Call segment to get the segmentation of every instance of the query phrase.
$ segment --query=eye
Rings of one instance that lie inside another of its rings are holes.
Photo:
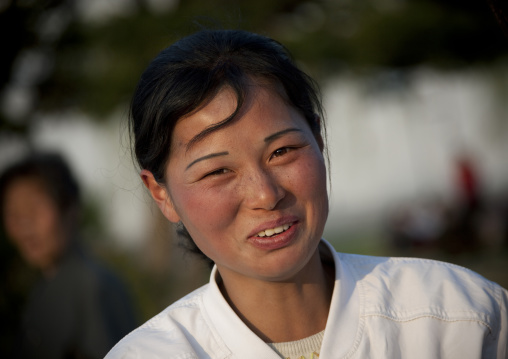
[[[205,175],[204,177],[212,177],[222,175],[231,172],[231,171],[225,168],[221,168],[216,170],[215,170]]]
[[[273,152],[271,157],[273,158],[275,157],[279,157],[284,155],[293,149],[294,148],[287,147],[283,147],[278,149]]]

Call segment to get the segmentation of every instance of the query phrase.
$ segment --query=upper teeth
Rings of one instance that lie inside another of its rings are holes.
[[[275,234],[282,233],[282,232],[287,230],[290,226],[289,224],[286,224],[284,225],[270,229],[267,229],[260,232],[256,235],[260,237],[271,236]]]

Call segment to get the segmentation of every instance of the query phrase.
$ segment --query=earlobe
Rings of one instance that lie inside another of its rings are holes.
[[[159,208],[165,217],[171,222],[176,223],[180,221],[180,218],[176,212],[173,204],[168,193],[166,188],[157,182],[153,175],[150,171],[143,169],[140,174],[141,179]]]

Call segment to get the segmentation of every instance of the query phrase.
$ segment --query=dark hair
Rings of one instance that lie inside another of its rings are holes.
[[[322,129],[320,125],[323,115],[319,89],[315,82],[295,65],[287,49],[277,41],[261,35],[239,30],[203,30],[183,38],[159,53],[143,73],[132,98],[130,112],[130,127],[135,156],[141,168],[149,170],[160,184],[165,184],[165,171],[171,146],[171,136],[176,123],[180,118],[191,113],[210,100],[224,87],[228,86],[237,94],[237,109],[227,118],[215,125],[211,130],[233,121],[244,101],[250,81],[257,79],[267,80],[277,88],[283,89],[283,96],[288,104],[299,110],[307,121],[316,137],[321,134]],[[179,226],[178,232],[188,238],[191,238],[183,226]],[[187,246],[195,247],[194,243],[186,243]]]
[[[60,155],[51,153],[46,153],[42,154],[32,154],[13,164],[4,171],[0,178],[0,212],[3,218],[4,203],[7,192],[11,184],[18,180],[27,178],[39,181],[49,195],[57,206],[61,214],[64,214],[70,210],[79,207],[80,203],[80,192],[78,184],[73,175],[68,165]]]

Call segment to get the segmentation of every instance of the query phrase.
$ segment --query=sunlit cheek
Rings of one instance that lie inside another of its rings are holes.
[[[234,191],[216,187],[215,188],[195,189],[187,192],[181,202],[181,212],[185,214],[183,218],[184,223],[190,231],[191,227],[200,232],[209,233],[226,230],[234,221],[238,205],[237,198]]]
[[[183,204],[185,206],[180,208],[182,214],[181,219],[195,243],[206,255],[216,262],[221,262],[223,258],[234,252],[235,242],[228,239],[234,238],[237,233],[234,228],[240,223],[237,210],[238,208],[236,197],[231,193],[227,191],[216,191],[216,189],[208,189],[203,191],[192,191],[188,193]]]
[[[317,156],[306,156],[294,169],[295,172],[292,176],[295,186],[301,194],[306,194],[310,196],[323,195],[324,193],[326,198],[326,169],[321,158]]]
[[[323,162],[320,157],[310,156],[300,163],[299,174],[294,176],[294,185],[293,189],[296,194],[297,199],[303,203],[307,209],[307,220],[311,223],[313,223],[313,227],[316,232],[322,231],[325,222],[328,215],[328,199],[326,185],[326,169]]]

